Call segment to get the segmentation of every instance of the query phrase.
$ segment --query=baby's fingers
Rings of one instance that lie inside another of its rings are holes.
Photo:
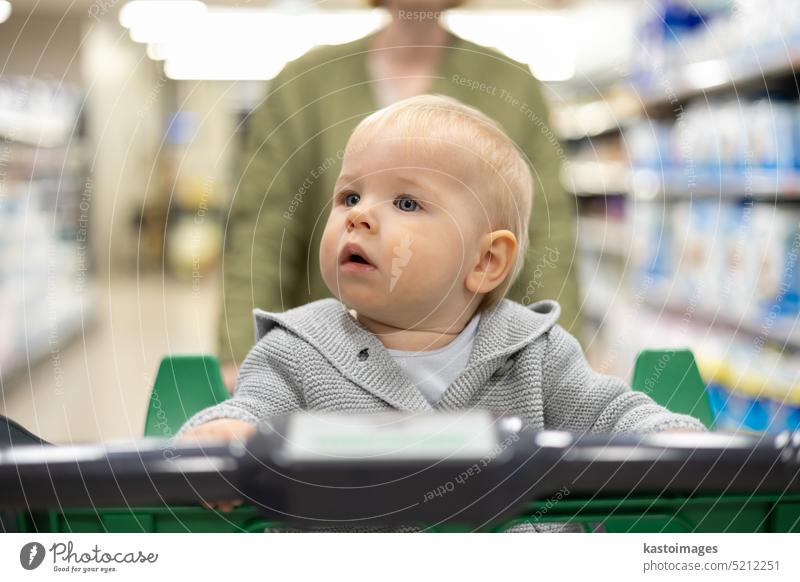
[[[226,500],[214,502],[208,502],[204,500],[200,503],[207,509],[216,510],[223,512],[228,513],[232,511],[243,503],[241,499],[236,499],[234,500]]]
[[[218,503],[217,507],[220,511],[228,513],[233,511],[234,509],[242,504],[242,500],[238,500],[223,501]]]

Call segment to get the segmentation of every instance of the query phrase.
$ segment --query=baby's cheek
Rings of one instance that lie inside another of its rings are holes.
[[[329,285],[331,284],[330,278],[332,277],[334,264],[335,246],[327,232],[323,236],[320,247],[319,259],[321,272],[323,276],[323,280]]]
[[[453,256],[443,245],[438,245],[429,252],[420,253],[412,258],[415,283],[423,290],[431,292],[446,292],[457,277],[460,270],[461,256]]]
[[[440,251],[437,255],[437,261],[438,265],[436,272],[441,285],[445,287],[446,292],[459,292],[464,285],[466,274],[469,270],[469,260],[464,250],[464,244],[460,237],[457,239],[450,239],[440,245]]]

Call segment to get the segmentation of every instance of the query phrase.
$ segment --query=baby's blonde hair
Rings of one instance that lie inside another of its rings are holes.
[[[533,201],[533,181],[530,167],[514,143],[497,123],[478,110],[450,97],[442,95],[421,95],[402,100],[373,113],[358,124],[348,142],[346,151],[357,151],[359,144],[367,144],[376,133],[389,129],[405,137],[414,138],[409,145],[417,151],[423,150],[440,151],[443,146],[451,152],[465,148],[474,153],[480,162],[471,168],[476,176],[483,179],[489,195],[481,201],[485,206],[493,230],[506,229],[512,232],[518,241],[511,269],[504,282],[487,294],[479,306],[479,311],[487,309],[502,300],[519,275],[525,260],[528,244],[528,230]]]

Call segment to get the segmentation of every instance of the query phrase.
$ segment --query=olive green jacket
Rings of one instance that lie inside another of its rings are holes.
[[[340,170],[342,152],[350,134],[361,119],[378,109],[366,61],[371,35],[348,44],[315,48],[300,58],[288,64],[270,84],[266,97],[249,118],[246,143],[239,165],[239,176],[226,220],[219,350],[221,361],[242,361],[254,343],[252,314],[254,307],[273,312],[287,310],[331,295],[321,277],[318,255],[321,237],[330,209],[333,187]],[[550,125],[540,83],[531,74],[528,67],[492,50],[451,35],[429,92],[451,96],[479,109],[500,123],[531,162],[534,176],[534,201],[530,232],[530,244],[525,267],[507,296],[526,305],[542,299],[555,299],[561,304],[563,326],[579,337],[575,241],[576,200],[565,192],[559,182],[559,169],[564,153]]]

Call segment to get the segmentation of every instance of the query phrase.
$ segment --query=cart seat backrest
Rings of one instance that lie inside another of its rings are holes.
[[[161,362],[150,398],[144,432],[146,437],[172,438],[188,418],[198,411],[227,399],[229,395],[222,379],[219,363],[216,357],[211,355],[183,355],[165,357]]]

